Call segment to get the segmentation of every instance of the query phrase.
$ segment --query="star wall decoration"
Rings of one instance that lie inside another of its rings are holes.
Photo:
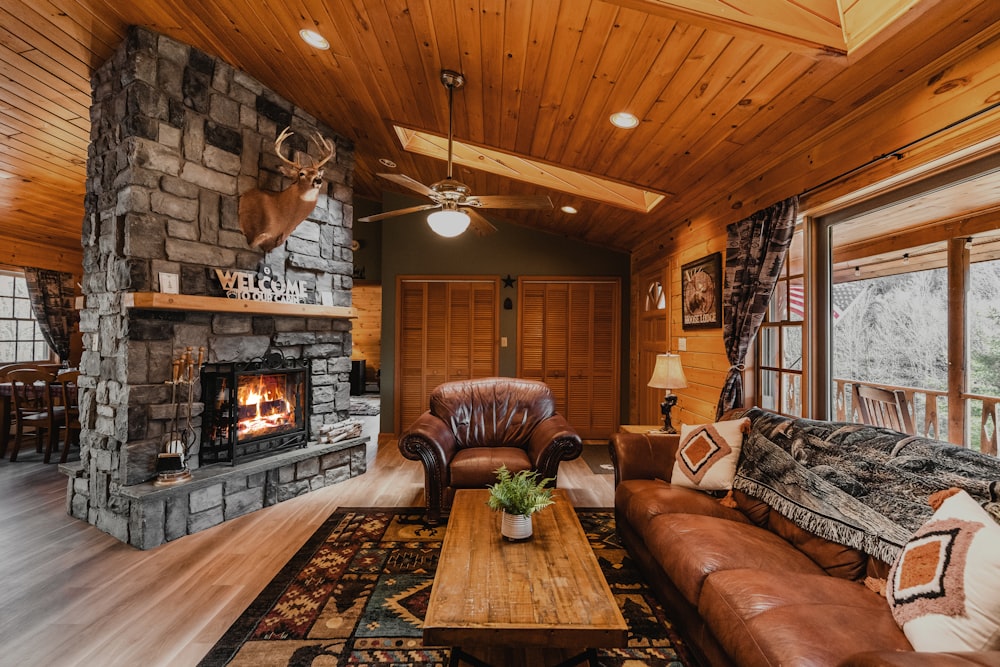
[[[502,279],[504,288],[513,288],[516,281],[510,274],[506,274],[508,275]]]

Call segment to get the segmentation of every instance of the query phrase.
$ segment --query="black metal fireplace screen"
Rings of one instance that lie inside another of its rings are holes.
[[[308,441],[310,381],[310,364],[308,360],[286,359],[278,353],[251,362],[207,364],[202,369],[202,397],[205,404],[199,461],[202,466],[221,462],[233,464],[262,457],[284,450],[305,446]]]

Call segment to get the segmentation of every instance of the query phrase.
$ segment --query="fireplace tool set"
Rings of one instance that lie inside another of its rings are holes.
[[[188,347],[177,359],[173,360],[171,380],[167,382],[171,387],[171,402],[173,415],[163,451],[158,454],[156,465],[157,477],[153,484],[160,486],[178,484],[190,480],[192,476],[187,464],[188,452],[197,439],[192,422],[192,411],[194,400],[194,382],[199,378],[205,355],[205,347],[199,347],[195,359],[193,347]],[[183,426],[179,426],[180,407],[183,403],[185,407],[183,411],[184,422]]]

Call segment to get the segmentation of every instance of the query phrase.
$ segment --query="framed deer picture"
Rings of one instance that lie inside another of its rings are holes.
[[[714,328],[722,326],[722,294],[721,253],[717,252],[698,260],[683,265],[681,269],[682,297],[682,328],[687,329]]]

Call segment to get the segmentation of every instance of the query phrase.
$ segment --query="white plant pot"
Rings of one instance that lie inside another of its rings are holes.
[[[508,514],[505,510],[502,514],[501,531],[502,536],[507,539],[513,541],[520,541],[528,539],[532,536],[532,521],[530,515],[518,515]]]

